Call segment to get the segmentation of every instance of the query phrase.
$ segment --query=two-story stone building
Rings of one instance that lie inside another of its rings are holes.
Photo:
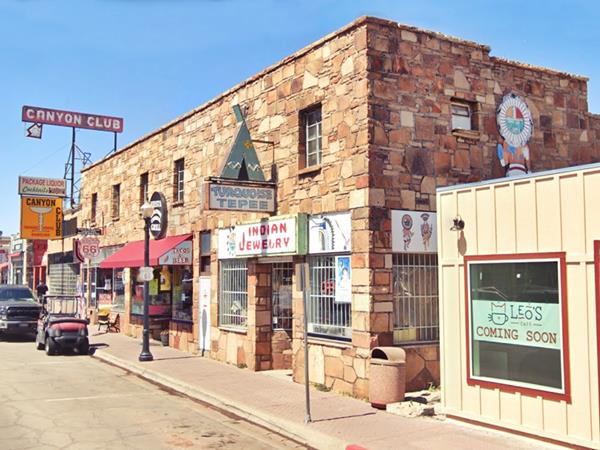
[[[82,220],[103,230],[102,245],[114,253],[99,264],[96,280],[97,295],[119,312],[123,333],[140,336],[142,287],[136,272],[142,261],[143,222],[138,211],[150,192],[163,192],[169,205],[167,238],[151,243],[151,263],[155,268],[155,279],[150,282],[152,327],[169,330],[171,345],[190,352],[206,351],[212,358],[256,370],[293,368],[295,381],[303,380],[303,292],[307,295],[310,381],[361,397],[367,397],[369,349],[382,345],[402,345],[407,351],[407,389],[439,382],[435,187],[504,176],[506,170],[540,170],[599,160],[598,136],[600,119],[588,113],[586,78],[491,57],[489,47],[367,16],[319,40],[192,111],[163,126],[82,171]],[[530,133],[520,145],[505,146],[498,124],[518,133]],[[258,184],[249,172],[260,172],[252,158],[255,151],[266,182]],[[227,183],[221,176],[231,169],[240,182]],[[237,142],[245,123],[251,138]],[[245,155],[236,145],[245,144]]]

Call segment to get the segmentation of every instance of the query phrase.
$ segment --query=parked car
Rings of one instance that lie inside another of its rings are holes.
[[[33,293],[29,287],[24,285],[0,285],[0,334],[31,334],[35,333],[38,319],[40,315],[41,307]]]
[[[80,354],[88,354],[89,349],[88,330],[87,331],[88,319],[77,318],[78,312],[78,297],[56,296],[46,295],[43,311],[37,325],[36,346],[38,350],[45,350],[47,355],[53,355],[67,351],[71,352],[75,350]]]

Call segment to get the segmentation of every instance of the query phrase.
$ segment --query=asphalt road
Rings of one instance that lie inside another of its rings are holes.
[[[43,351],[36,351],[34,341],[0,339],[0,450],[21,449],[245,449],[298,449],[304,447],[276,434],[231,415],[165,391],[128,373],[87,356],[47,356]]]

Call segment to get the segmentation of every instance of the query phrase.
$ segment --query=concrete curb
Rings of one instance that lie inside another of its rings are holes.
[[[113,356],[98,349],[92,357],[130,372],[152,382],[208,404],[226,412],[230,412],[248,421],[261,426],[303,444],[317,449],[332,450],[346,449],[350,443],[313,429],[308,425],[302,425],[277,417],[244,404],[202,390],[181,381],[146,368],[141,368],[136,364]]]

